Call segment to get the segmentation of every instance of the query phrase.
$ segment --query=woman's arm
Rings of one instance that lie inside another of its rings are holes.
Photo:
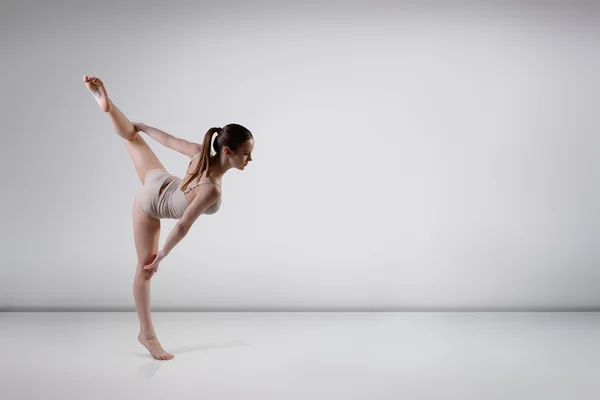
[[[155,257],[150,264],[144,266],[143,269],[148,271],[150,273],[149,278],[150,278],[156,273],[161,262],[169,253],[175,246],[178,243],[185,237],[189,230],[184,228],[180,224],[176,224],[171,231],[163,248],[159,250]]]
[[[190,205],[186,209],[182,217],[177,222],[171,231],[163,247],[160,251],[165,258],[175,246],[186,236],[194,222],[202,213],[216,202],[220,196],[220,191],[215,185],[207,185],[203,188],[198,188],[199,191]]]
[[[168,237],[163,247],[159,252],[163,258],[167,256],[174,247],[186,236],[189,231],[190,230],[185,228],[179,224],[175,224],[175,225],[170,232]]]
[[[137,131],[141,131],[145,133],[150,137],[164,146],[165,146],[178,152],[191,157],[195,154],[201,151],[202,145],[198,143],[191,142],[184,139],[178,138],[168,133],[156,128],[147,125],[143,123],[132,123]]]
[[[157,272],[159,264],[182,239],[186,236],[195,220],[220,197],[220,190],[212,185],[208,185],[211,187],[201,189],[192,202],[186,209],[183,216],[179,220],[171,231],[163,247],[157,254],[151,264],[144,266],[143,269],[149,271],[151,277]]]

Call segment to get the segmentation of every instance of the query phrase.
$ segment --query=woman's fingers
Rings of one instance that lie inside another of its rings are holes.
[[[155,265],[151,264],[149,265],[144,267],[144,270],[148,271],[150,275],[148,276],[151,277],[156,273],[158,269],[158,265]]]
[[[154,263],[154,262],[150,264],[145,266],[144,269],[149,270],[156,268],[155,264]]]

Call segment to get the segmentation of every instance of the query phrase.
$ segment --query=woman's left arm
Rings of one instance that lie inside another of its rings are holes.
[[[189,157],[191,157],[195,154],[201,151],[201,144],[188,141],[174,136],[166,132],[143,123],[133,122],[136,131],[141,131],[145,133],[153,139],[164,146],[176,151]]]

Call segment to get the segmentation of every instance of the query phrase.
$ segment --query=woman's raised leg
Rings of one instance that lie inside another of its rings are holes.
[[[102,110],[108,113],[113,125],[115,132],[124,139],[127,148],[134,164],[137,173],[141,183],[144,184],[145,177],[148,172],[155,169],[165,169],[165,168],[152,150],[140,135],[136,131],[135,127],[113,103],[108,96],[106,89],[102,81],[97,77],[85,75],[83,79],[86,85],[95,98]]]
[[[103,111],[109,113],[115,132],[121,136],[122,138],[130,140],[134,138],[136,131],[133,125],[112,102],[109,97],[102,81],[98,77],[84,75],[83,79],[86,85],[97,101]]]

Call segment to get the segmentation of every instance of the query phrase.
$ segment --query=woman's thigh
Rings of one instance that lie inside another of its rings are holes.
[[[159,219],[148,216],[142,212],[137,203],[137,199],[134,198],[133,211],[133,217],[134,239],[138,261],[138,267],[149,264],[157,253],[158,249],[161,223]]]
[[[166,169],[164,167],[156,155],[142,137],[138,134],[131,140],[123,139],[130,155],[137,173],[139,180],[143,184],[147,173],[152,170],[159,169]]]

